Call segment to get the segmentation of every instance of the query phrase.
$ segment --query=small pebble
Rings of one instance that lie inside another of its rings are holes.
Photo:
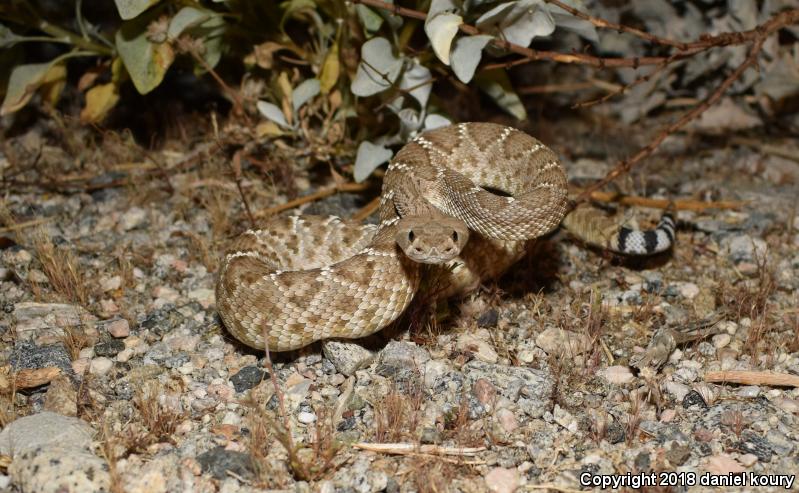
[[[315,422],[317,418],[315,414],[310,412],[303,411],[298,414],[297,418],[300,423],[306,424],[310,424]]]
[[[125,319],[116,319],[105,325],[105,327],[108,332],[112,337],[117,338],[127,338],[130,334],[130,327],[129,322]]]
[[[489,471],[484,478],[489,491],[496,493],[514,493],[519,486],[521,481],[519,472],[515,468],[511,469],[507,468],[497,467]]]
[[[712,337],[712,341],[714,346],[718,349],[724,348],[729,344],[731,340],[731,335],[724,333],[722,334],[718,334]]]
[[[95,375],[100,376],[104,375],[110,371],[113,366],[114,362],[110,358],[104,357],[98,357],[91,360],[90,367],[90,373]]]
[[[511,433],[519,427],[519,423],[514,413],[508,409],[502,408],[496,412],[496,417],[498,422],[504,431],[508,433]]]
[[[617,385],[623,385],[632,381],[635,377],[627,366],[615,365],[602,370],[600,373],[609,383]]]
[[[686,282],[679,286],[679,291],[681,295],[685,298],[690,300],[694,298],[698,295],[700,291],[699,287],[695,284],[690,282]]]
[[[737,393],[739,397],[746,398],[755,398],[759,396],[761,389],[757,386],[744,386],[739,388]]]
[[[742,455],[738,457],[738,462],[745,467],[751,467],[756,464],[758,460],[757,456],[753,454],[748,453]]]

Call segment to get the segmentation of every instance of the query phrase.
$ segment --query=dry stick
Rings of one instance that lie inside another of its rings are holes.
[[[359,442],[352,445],[353,447],[374,452],[394,454],[409,454],[416,453],[434,455],[475,456],[480,452],[487,450],[485,447],[452,447],[433,445],[419,445],[411,443],[375,443]]]
[[[380,197],[376,197],[358,211],[352,215],[351,219],[358,221],[362,221],[372,214],[376,210],[380,207]]]
[[[241,181],[242,174],[241,171],[241,160],[240,156],[242,151],[238,150],[234,155],[231,164],[230,162],[234,175],[234,180],[246,211],[250,224],[251,228],[255,228],[256,223],[247,198],[242,186]]]
[[[15,223],[15,224],[0,228],[0,233],[5,233],[27,228],[35,226],[49,222],[54,220],[54,217],[46,217],[44,218],[39,218],[27,221]]]
[[[338,192],[358,192],[363,191],[369,188],[368,183],[343,183],[345,184],[334,185],[320,190],[312,194],[295,199],[280,205],[259,211],[255,213],[255,217],[267,217],[299,206],[308,203],[330,196]]]
[[[587,107],[603,103],[617,95],[622,94],[631,88],[642,83],[647,82],[664,69],[671,64],[673,60],[668,60],[663,63],[659,64],[653,71],[648,74],[642,76],[625,85],[620,85],[613,90],[598,98],[591,100],[577,103],[572,106],[572,108],[580,108]]]
[[[799,387],[799,376],[789,374],[763,371],[712,371],[706,373],[704,377],[705,382],[718,383],[724,382],[748,385],[788,386]]]
[[[710,202],[695,200],[676,200],[672,201],[665,199],[656,199],[634,196],[629,196],[617,193],[595,191],[590,194],[591,200],[601,202],[613,202],[625,205],[629,205],[662,209],[667,209],[673,205],[675,209],[680,210],[702,211],[710,209],[736,209],[741,207],[747,203],[744,201],[710,201]]]
[[[771,32],[764,33],[762,37],[755,41],[746,60],[742,63],[701,103],[686,113],[679,119],[662,130],[651,142],[632,157],[621,161],[602,179],[590,186],[577,197],[576,202],[578,203],[587,201],[592,193],[603,187],[623,174],[629,172],[632,167],[653,153],[666,138],[703,113],[718,101],[735,81],[752,65],[756,63],[757,56],[761,49],[766,38]],[[799,10],[794,11],[799,15]]]

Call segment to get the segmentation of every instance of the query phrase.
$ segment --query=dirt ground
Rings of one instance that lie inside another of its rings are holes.
[[[508,274],[464,299],[435,304],[420,300],[392,327],[365,340],[319,344],[266,361],[264,354],[237,343],[223,327],[215,310],[214,279],[225,245],[250,226],[247,207],[258,223],[287,202],[332,188],[331,169],[347,170],[349,162],[324,135],[258,140],[242,129],[225,125],[216,137],[206,114],[172,128],[156,151],[145,151],[125,132],[103,132],[44,117],[8,128],[0,159],[3,190],[0,205],[0,454],[0,491],[321,491],[326,492],[575,491],[604,486],[653,491],[781,491],[795,487],[799,466],[799,155],[795,142],[764,133],[712,134],[701,128],[670,136],[653,157],[605,190],[624,194],[629,206],[603,200],[598,204],[629,223],[651,228],[661,214],[641,199],[677,199],[678,241],[672,251],[646,259],[623,258],[581,245],[562,231],[544,239]],[[657,121],[627,127],[588,113],[582,117],[520,125],[561,155],[575,190],[604,175],[617,159],[634,153],[657,133]],[[358,214],[380,191],[377,177],[362,187],[311,199],[282,213]],[[737,489],[714,486],[724,482],[744,481]]]

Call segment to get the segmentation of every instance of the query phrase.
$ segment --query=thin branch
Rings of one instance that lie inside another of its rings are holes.
[[[629,159],[622,160],[602,179],[590,186],[577,197],[577,203],[583,202],[589,199],[591,194],[613,181],[623,174],[629,172],[631,168],[653,153],[666,138],[696,118],[719,101],[729,88],[748,68],[756,63],[758,55],[769,33],[765,33],[754,43],[746,60],[737,67],[704,101],[686,113],[675,122],[667,126],[647,145]],[[795,10],[796,17],[799,21],[799,10]]]
[[[558,0],[543,0],[547,3],[550,3],[559,7],[574,16],[587,21],[599,28],[604,28],[620,32],[624,32],[635,36],[651,43],[669,46],[682,50],[687,49],[687,44],[682,42],[660,37],[647,33],[635,28],[624,25],[614,23],[589,15]]]
[[[331,186],[320,190],[312,194],[307,195],[273,207],[255,212],[255,217],[268,217],[299,206],[308,203],[325,198],[339,192],[359,192],[369,189],[369,184],[365,183],[345,183]]]
[[[594,191],[590,197],[592,201],[603,202],[612,202],[630,206],[647,207],[659,209],[668,209],[672,207],[677,210],[681,210],[702,211],[710,209],[738,209],[747,203],[743,201],[710,201],[688,200],[678,200],[656,199],[634,196],[629,196],[617,193]]]

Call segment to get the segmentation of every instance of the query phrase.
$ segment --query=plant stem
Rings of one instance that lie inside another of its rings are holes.
[[[54,42],[68,42],[81,49],[95,53],[99,55],[110,56],[114,55],[114,50],[102,45],[86,39],[68,30],[52,24],[45,20],[41,20],[36,27],[40,30],[55,38]]]

